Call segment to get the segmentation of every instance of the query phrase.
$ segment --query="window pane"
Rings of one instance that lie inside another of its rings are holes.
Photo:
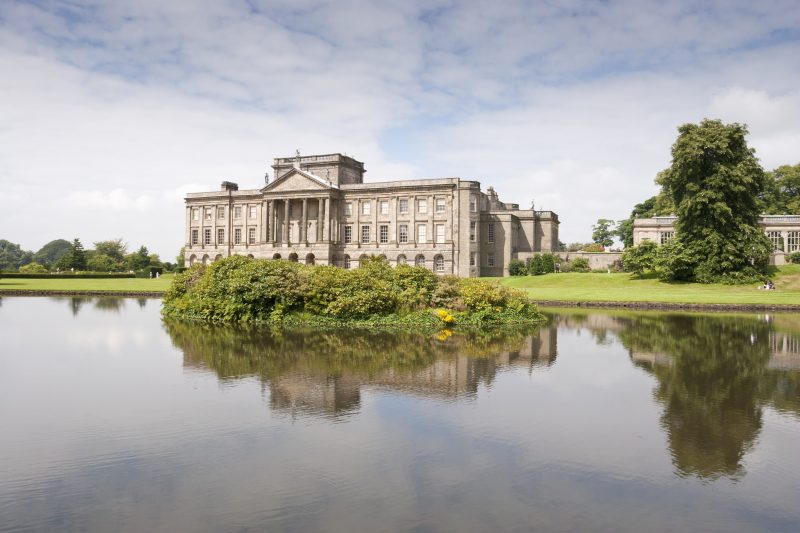
[[[445,211],[445,199],[443,198],[437,198],[436,201],[436,213],[440,213]]]
[[[362,204],[362,214],[365,215],[369,215],[371,212],[371,205],[369,201],[364,201]]]
[[[352,215],[352,202],[346,202],[344,212],[345,210],[345,215],[350,216]]]
[[[399,212],[402,214],[407,214],[408,212],[408,199],[404,198],[399,200]]]
[[[389,202],[385,200],[380,202],[380,214],[384,215],[388,215],[389,213]]]
[[[436,227],[436,243],[444,243],[445,241],[445,226],[442,224],[437,224]]]
[[[495,241],[495,231],[494,223],[489,223],[487,226],[487,237],[488,243],[494,243]]]
[[[476,229],[477,225],[476,221],[471,221],[470,224],[470,241],[473,242],[476,240]]]
[[[427,200],[419,200],[418,203],[418,212],[423,214],[428,212],[427,211]]]
[[[402,243],[407,243],[408,241],[408,226],[404,224],[399,226],[399,242]]]
[[[427,237],[426,235],[427,229],[426,225],[419,225],[417,229],[418,229],[418,235],[417,242],[422,243],[426,243],[427,241]]]
[[[361,227],[361,243],[364,244],[368,244],[370,241],[370,227],[365,225]]]
[[[352,226],[349,226],[349,225],[344,227],[344,241],[347,245],[348,244],[352,243]]]
[[[384,244],[388,243],[388,225],[381,225],[380,228],[380,243]]]
[[[249,228],[248,231],[248,240],[249,244],[255,244],[256,238],[256,229],[254,228]]]

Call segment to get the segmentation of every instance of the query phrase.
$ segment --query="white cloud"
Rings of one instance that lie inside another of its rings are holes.
[[[0,83],[0,223],[8,230],[3,236],[33,249],[53,238],[79,236],[86,242],[119,236],[172,257],[184,238],[184,214],[178,196],[189,186],[213,190],[224,178],[258,188],[273,157],[302,153],[344,151],[366,162],[369,180],[456,175],[494,185],[504,200],[526,203],[532,198],[561,215],[562,241],[586,240],[596,218],[624,218],[636,202],[654,193],[653,176],[667,164],[677,125],[709,116],[750,124],[751,141],[766,168],[799,161],[800,5],[792,1],[711,4],[617,1],[600,4],[511,1],[491,10],[481,3],[460,1],[379,3],[358,0],[215,2],[192,4],[143,0],[138,2],[88,1],[66,4],[45,0],[36,4],[0,3],[0,69],[7,74]],[[53,209],[49,219],[26,205],[36,199]]]
[[[109,192],[97,191],[75,191],[70,193],[63,201],[64,206],[70,209],[82,209],[116,211],[114,212],[134,210],[140,211],[153,209],[154,203],[153,198],[145,194],[137,195],[133,195],[122,189],[115,189]]]

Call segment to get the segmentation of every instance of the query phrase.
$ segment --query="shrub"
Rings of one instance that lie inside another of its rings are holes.
[[[528,273],[531,275],[540,275],[544,273],[543,263],[542,262],[542,255],[538,254],[532,257],[528,266]]]
[[[524,262],[517,259],[512,259],[509,263],[509,275],[514,276],[527,275],[527,268]]]
[[[541,268],[543,273],[554,273],[555,269],[556,257],[551,253],[546,253],[540,255]]]
[[[657,257],[659,252],[658,245],[654,242],[649,240],[645,240],[636,246],[626,247],[622,255],[622,260],[625,271],[630,272],[638,276],[648,273],[656,271]]]
[[[585,258],[579,257],[572,260],[571,265],[571,270],[574,272],[579,272],[584,273],[590,271],[589,264],[588,260]]]
[[[580,251],[587,252],[592,252],[596,253],[599,252],[603,252],[606,250],[605,249],[601,244],[593,243],[582,247]]]
[[[396,287],[399,292],[399,303],[402,308],[407,309],[415,309],[428,306],[430,302],[437,285],[436,275],[429,270],[423,267],[404,265],[398,265],[394,270],[394,282]]]
[[[402,318],[403,324],[427,324],[463,322],[467,325],[490,322],[530,321],[541,317],[524,292],[507,288],[495,283],[472,279],[463,280],[453,276],[436,276],[427,269],[402,265],[393,270],[383,259],[364,261],[362,268],[347,270],[332,266],[308,266],[286,261],[250,260],[236,255],[216,261],[209,266],[197,265],[178,275],[165,295],[163,311],[165,315],[213,321],[236,322],[264,321],[269,322],[332,324],[355,320],[378,324],[391,324]]]
[[[48,273],[48,269],[44,266],[36,262],[32,262],[19,267],[19,272],[26,274],[43,274]]]
[[[431,299],[431,306],[438,307],[454,310],[463,310],[464,303],[460,295],[459,277],[455,276],[449,275],[439,277],[438,282]]]
[[[789,262],[793,264],[800,264],[800,252],[794,252],[790,254],[789,253],[788,258]]]

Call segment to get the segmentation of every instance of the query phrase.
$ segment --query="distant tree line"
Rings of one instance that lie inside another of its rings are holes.
[[[49,242],[36,252],[23,250],[19,244],[0,239],[0,271],[16,271],[34,273],[65,271],[116,272],[139,271],[154,267],[169,271],[174,270],[176,264],[161,261],[158,255],[149,252],[147,247],[143,245],[133,252],[128,252],[127,244],[121,238],[94,242],[94,249],[85,249],[80,240],[76,238],[71,241],[59,239]]]

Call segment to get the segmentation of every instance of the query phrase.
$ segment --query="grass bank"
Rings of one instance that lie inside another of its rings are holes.
[[[163,294],[172,283],[173,275],[166,274],[157,279],[141,278],[102,279],[66,279],[62,278],[44,279],[0,278],[0,296],[4,293],[21,294],[96,294],[100,293],[141,294]]]
[[[732,285],[685,283],[667,283],[652,279],[638,279],[627,273],[568,273],[502,278],[501,284],[523,290],[536,302],[637,302],[683,304],[773,305],[800,305],[800,265],[788,265],[780,268],[775,278],[776,291],[759,290],[755,285]]]

